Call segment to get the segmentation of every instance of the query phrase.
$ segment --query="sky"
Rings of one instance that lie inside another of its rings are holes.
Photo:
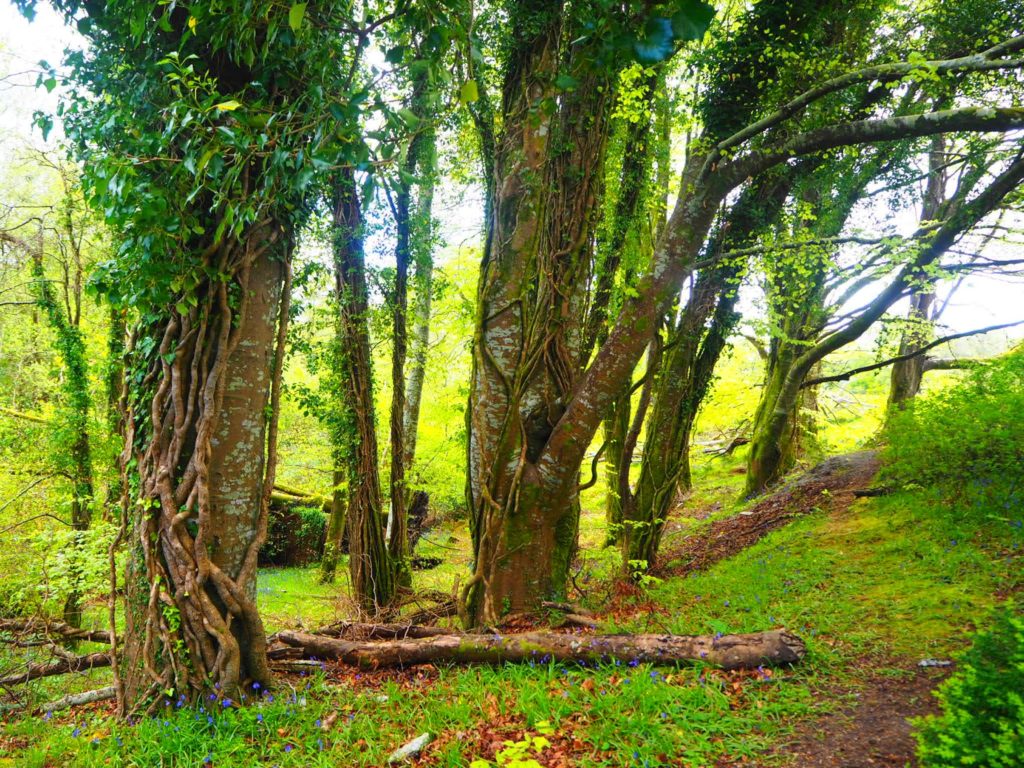
[[[7,76],[0,84],[0,165],[0,178],[18,167],[14,159],[28,147],[44,148],[41,136],[31,125],[32,113],[38,109],[53,113],[60,95],[60,87],[50,94],[35,85],[40,59],[58,65],[65,47],[82,45],[80,39],[45,2],[38,5],[36,18],[31,23],[22,17],[9,0],[0,0],[0,77]],[[954,333],[1024,319],[1024,279],[977,274],[966,279],[956,292],[943,316],[941,333]],[[482,226],[482,196],[479,190],[451,187],[439,190],[436,214],[440,220],[443,239],[451,247],[477,243]],[[993,244],[989,256],[1024,258],[1024,247]],[[755,313],[760,302],[756,289],[744,290],[742,303],[747,311]],[[898,229],[906,230],[916,219],[916,210],[906,210],[898,214],[894,223]],[[1024,325],[1000,333],[1010,338],[1024,338]],[[870,228],[881,215],[879,210],[865,214],[864,225]],[[51,136],[51,146],[60,136],[59,126]],[[856,300],[860,302],[871,292],[870,288]],[[901,313],[905,310],[899,305],[893,311]]]

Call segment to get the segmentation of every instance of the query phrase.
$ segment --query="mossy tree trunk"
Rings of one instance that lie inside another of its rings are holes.
[[[533,1],[518,4],[531,23],[515,30],[503,86],[503,120],[494,153],[489,230],[478,292],[478,312],[469,413],[469,499],[475,570],[464,588],[464,620],[473,625],[494,622],[507,612],[537,608],[541,600],[563,596],[578,525],[578,460],[557,479],[545,477],[538,464],[590,351],[584,350],[583,323],[591,265],[592,229],[607,137],[612,75],[576,60],[561,48],[571,29],[559,4]],[[579,84],[570,91],[558,92],[554,83],[559,74],[570,76]]]
[[[334,583],[338,563],[342,547],[347,517],[347,479],[344,470],[335,468],[332,476],[333,484],[330,511],[323,555],[321,560],[319,580],[323,583]],[[336,463],[341,464],[340,460],[336,456]]]

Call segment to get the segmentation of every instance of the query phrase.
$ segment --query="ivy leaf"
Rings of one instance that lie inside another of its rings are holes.
[[[715,15],[715,8],[702,0],[682,0],[679,5],[679,9],[672,17],[671,22],[674,35],[678,40],[698,40],[703,37]]]
[[[555,85],[559,90],[568,91],[572,91],[577,87],[579,83],[577,79],[567,74],[563,73],[558,75],[555,81]]]
[[[474,102],[479,99],[478,83],[474,80],[469,80],[462,84],[460,90],[459,99],[462,104],[466,104]]]
[[[634,41],[633,48],[636,57],[639,62],[647,65],[659,63],[670,57],[674,50],[674,35],[672,21],[666,17],[654,16],[649,19],[645,25],[644,36]]]
[[[288,22],[293,32],[298,32],[302,25],[307,5],[304,1],[303,3],[296,3],[291,6],[288,16]]]

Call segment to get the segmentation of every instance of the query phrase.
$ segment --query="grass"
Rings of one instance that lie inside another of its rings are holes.
[[[339,560],[336,584],[320,584],[318,567],[290,568],[266,568],[259,571],[257,578],[257,601],[259,610],[269,632],[303,626],[310,628],[322,626],[342,617],[344,609],[348,604],[347,556]]]
[[[1020,558],[1024,545],[1019,512],[995,518],[982,509],[967,510],[918,490],[858,503],[840,514],[813,513],[773,533],[754,546],[704,573],[658,582],[644,596],[664,610],[652,619],[657,628],[682,633],[753,631],[784,626],[805,636],[811,653],[803,665],[767,677],[726,675],[697,668],[675,670],[609,665],[594,669],[553,665],[429,669],[417,672],[363,675],[331,669],[331,678],[292,679],[269,697],[256,695],[257,707],[220,707],[216,701],[197,711],[168,705],[168,715],[128,727],[99,714],[65,714],[49,720],[26,716],[6,723],[0,736],[0,766],[95,766],[202,765],[208,756],[214,766],[380,766],[391,751],[423,731],[441,735],[429,753],[437,766],[465,766],[475,759],[494,759],[490,736],[498,742],[544,733],[551,743],[537,757],[542,764],[553,764],[560,750],[568,750],[577,766],[650,766],[664,764],[666,755],[686,766],[707,766],[721,760],[759,757],[803,719],[842,702],[840,694],[868,674],[904,675],[920,657],[946,657],[961,646],[964,632],[983,617],[998,591],[1021,587]],[[329,619],[339,587],[317,585],[313,569],[282,569],[260,573],[260,601],[271,628],[298,621],[310,626]],[[465,532],[456,527],[454,544],[435,533],[433,545],[462,546]],[[622,622],[622,629],[638,629],[653,621],[642,615]],[[460,564],[428,572],[440,585]],[[317,726],[333,715],[339,719],[328,731]]]

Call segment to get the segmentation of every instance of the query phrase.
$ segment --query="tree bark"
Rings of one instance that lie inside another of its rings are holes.
[[[396,588],[394,568],[388,552],[383,521],[379,475],[372,362],[368,324],[368,295],[363,248],[363,219],[353,171],[347,170],[340,173],[334,189],[334,252],[339,319],[338,330],[338,353],[345,396],[339,440],[348,478],[348,511],[349,565],[353,594],[363,609],[375,613],[391,602]]]
[[[306,655],[322,659],[331,658],[365,669],[444,662],[501,664],[506,662],[545,663],[549,660],[568,663],[597,663],[613,661],[665,665],[678,665],[698,662],[714,665],[729,670],[795,664],[806,655],[806,647],[801,639],[783,630],[741,635],[701,636],[647,635],[578,635],[535,632],[523,634],[454,634],[380,642],[344,640],[284,630],[278,637],[284,644],[302,648]]]
[[[179,301],[161,321],[143,329],[135,337],[153,336],[160,341],[154,355],[135,348],[134,361],[143,372],[126,424],[126,445],[138,473],[139,504],[134,507],[134,532],[125,587],[127,603],[124,660],[120,666],[123,712],[157,704],[169,689],[196,701],[214,684],[221,695],[235,697],[252,681],[269,684],[265,632],[254,601],[258,551],[265,541],[276,441],[276,422],[287,315],[288,264],[292,246],[289,230],[272,223],[250,230],[240,242],[226,242],[211,250],[212,270],[230,278],[200,285],[195,307]]]
[[[321,583],[334,583],[337,566],[342,548],[347,516],[347,489],[345,485],[345,474],[343,470],[335,469],[333,475],[334,486],[332,490],[331,503],[323,556],[321,562],[319,579]]]
[[[563,595],[577,529],[576,462],[562,498],[549,496],[536,465],[590,351],[583,349],[582,319],[591,264],[590,246],[610,109],[610,74],[576,62],[561,62],[560,47],[566,29],[561,3],[530,2],[530,24],[515,31],[503,89],[503,125],[494,160],[493,208],[478,293],[478,316],[468,420],[468,497],[475,566],[463,592],[464,620],[473,625],[493,621],[505,613],[533,608],[543,599]],[[560,71],[573,73],[579,84],[570,92],[557,93],[553,82]],[[556,111],[539,107],[554,103]]]

